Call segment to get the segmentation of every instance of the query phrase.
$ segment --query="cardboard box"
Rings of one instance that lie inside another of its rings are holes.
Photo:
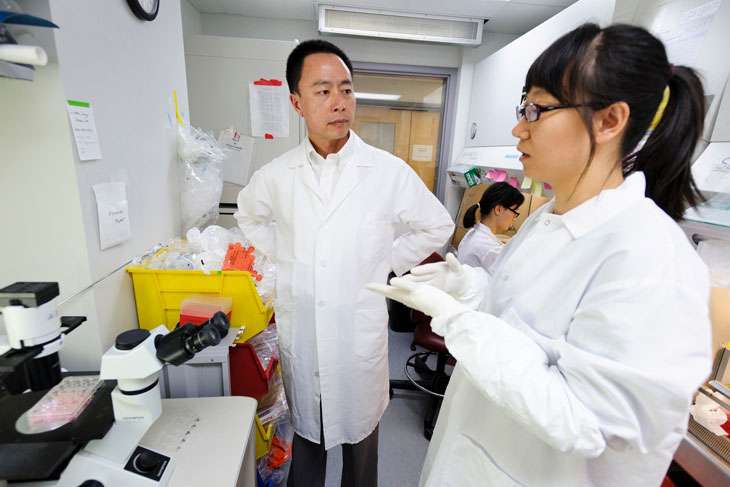
[[[712,353],[715,360],[713,370],[716,370],[726,344],[730,341],[730,289],[714,287],[711,289],[710,302],[710,314],[712,326]],[[726,371],[726,377],[717,379],[722,381],[728,380],[727,376],[730,372]]]

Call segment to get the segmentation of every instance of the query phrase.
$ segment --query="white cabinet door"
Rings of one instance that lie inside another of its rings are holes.
[[[467,129],[466,147],[499,146],[515,145],[516,140],[511,134],[511,130],[515,123],[515,106],[520,102],[520,96],[527,72],[534,59],[549,45],[564,34],[586,22],[592,22],[604,25],[610,24],[614,10],[614,0],[580,0],[475,65],[472,89],[472,97]]]

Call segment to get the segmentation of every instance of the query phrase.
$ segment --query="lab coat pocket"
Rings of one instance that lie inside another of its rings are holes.
[[[387,338],[387,311],[381,308],[374,309],[360,309],[356,311],[355,316],[354,325],[351,336],[353,341],[353,348],[354,354],[358,360],[362,362],[373,363],[382,362],[387,356],[387,349],[388,345]]]
[[[456,436],[447,456],[441,464],[441,472],[439,485],[446,487],[480,486],[499,487],[525,487],[513,478],[498,465],[483,445],[468,435],[462,433]]]
[[[394,230],[393,225],[389,219],[384,215],[374,212],[366,214],[362,221],[358,237],[358,241],[360,258],[365,262],[379,263],[385,258],[390,259],[394,236]]]

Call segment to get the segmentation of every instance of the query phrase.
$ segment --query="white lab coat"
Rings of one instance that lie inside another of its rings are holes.
[[[459,244],[457,254],[458,260],[463,264],[469,265],[473,267],[481,267],[491,275],[493,266],[505,245],[492,233],[490,228],[481,223],[478,223],[466,233]]]
[[[338,444],[359,442],[375,429],[388,403],[388,354],[387,311],[384,298],[364,288],[368,282],[385,282],[391,269],[400,275],[444,245],[454,228],[451,217],[410,167],[394,156],[366,144],[351,130],[350,139],[341,152],[342,167],[331,197],[324,199],[305,154],[305,142],[257,171],[239,195],[237,219],[243,232],[259,249],[272,256],[277,266],[277,295],[275,305],[283,376],[295,430],[301,436],[315,443],[320,442],[320,392],[326,449]]]
[[[457,360],[423,469],[420,485],[429,487],[468,486],[590,486],[640,487],[658,486],[686,429],[691,396],[710,372],[709,276],[707,270],[677,225],[644,195],[645,181],[642,173],[633,174],[617,189],[607,190],[562,216],[552,214],[552,201],[533,214],[503,252],[478,310],[433,320],[434,330],[445,326],[445,344]]]

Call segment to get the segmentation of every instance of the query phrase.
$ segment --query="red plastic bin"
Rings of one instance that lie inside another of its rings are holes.
[[[266,369],[264,369],[259,359],[253,346],[247,343],[237,343],[229,352],[231,391],[231,395],[253,397],[258,401],[268,392],[270,379],[275,372],[278,361],[275,357],[272,357]]]

